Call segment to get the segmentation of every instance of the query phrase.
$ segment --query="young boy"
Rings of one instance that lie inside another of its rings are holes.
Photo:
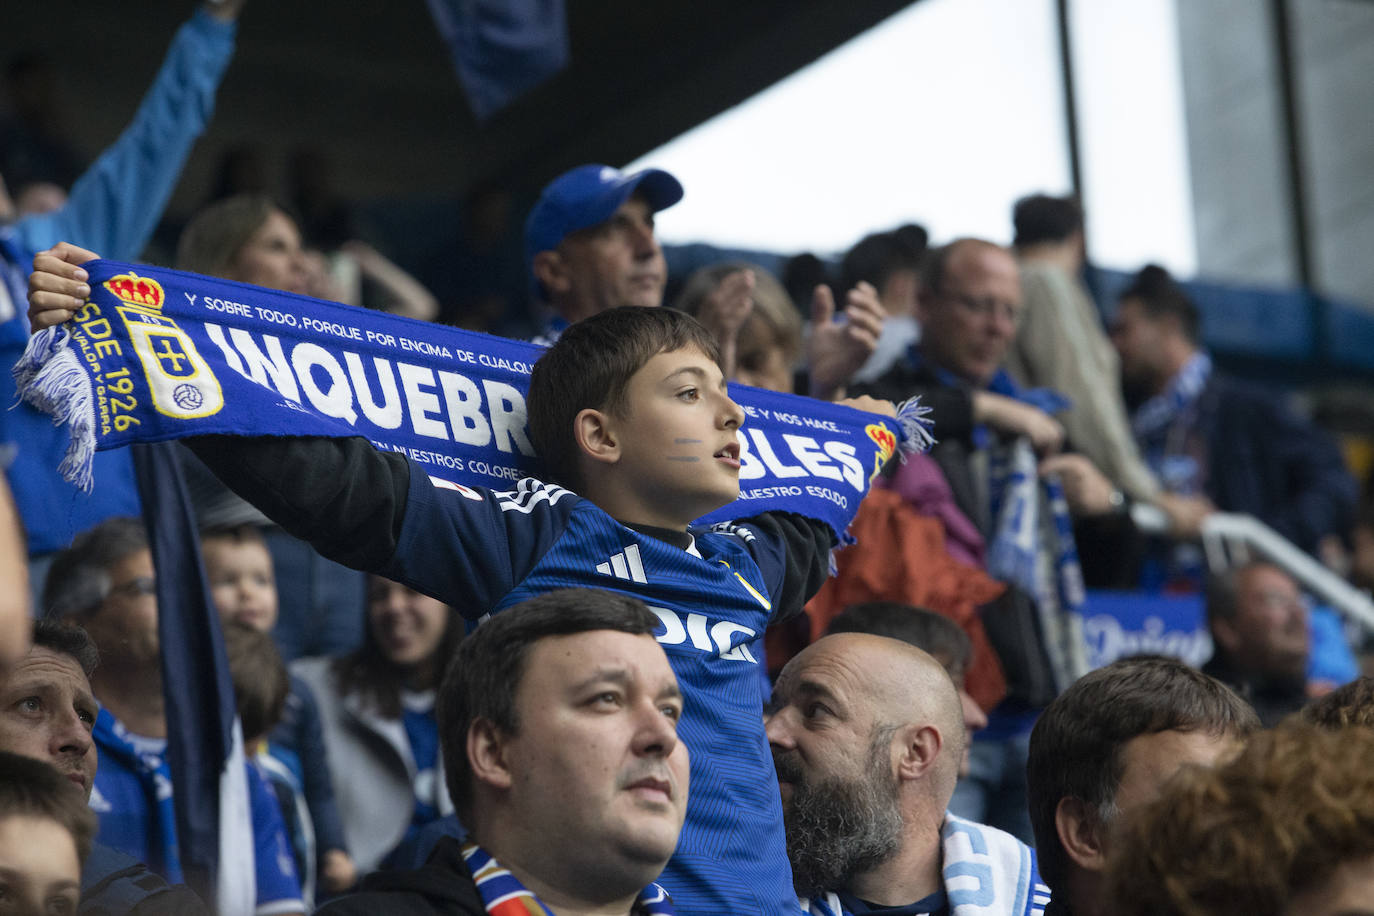
[[[82,865],[90,852],[96,828],[96,816],[86,805],[81,791],[46,762],[10,753],[0,753],[0,911],[7,913],[77,913]]]
[[[290,676],[290,690],[279,718],[269,734],[258,736],[268,741],[268,752],[293,773],[309,811],[312,839],[308,849],[316,861],[297,862],[303,890],[310,897],[317,868],[320,886],[328,895],[343,892],[354,884],[357,874],[344,842],[342,826],[330,778],[317,703],[307,684]],[[270,633],[278,617],[278,602],[271,555],[259,528],[247,524],[202,530],[200,546],[212,599],[226,629],[236,622],[261,633]],[[282,808],[294,844],[300,837],[294,830],[295,805]]]
[[[261,782],[261,796],[275,799],[280,809],[285,831],[307,909],[314,906],[316,879],[316,841],[312,818],[307,807],[297,759],[294,768],[273,756],[268,746],[268,736],[281,720],[290,688],[287,670],[276,647],[268,633],[238,620],[224,620],[223,633],[237,710],[243,733],[246,753],[250,766],[250,778]]]
[[[670,309],[626,307],[573,324],[535,366],[527,399],[530,433],[552,483],[525,478],[511,491],[497,492],[435,480],[401,454],[378,452],[363,438],[201,436],[185,440],[229,486],[329,558],[400,581],[452,604],[474,620],[551,589],[578,586],[613,590],[643,599],[662,620],[662,642],[687,700],[679,732],[691,752],[691,786],[686,827],[660,882],[672,893],[679,914],[796,913],[798,908],[788,868],[776,776],[762,725],[759,655],[767,625],[797,612],[826,576],[833,536],[822,522],[778,511],[715,530],[688,529],[690,523],[738,497],[742,411],[728,396],[713,338],[694,320]],[[79,277],[60,257],[41,257],[31,285],[35,328],[76,309]],[[894,414],[893,406],[869,399],[854,406]]]

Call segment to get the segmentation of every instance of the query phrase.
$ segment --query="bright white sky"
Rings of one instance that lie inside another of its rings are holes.
[[[926,226],[936,242],[969,234],[1009,243],[1011,204],[1026,192],[1068,192],[1070,181],[1053,0],[921,0],[791,76],[630,164],[630,169],[654,165],[676,174],[687,190],[683,201],[657,218],[664,242],[701,242],[782,252],[840,253],[867,233],[914,221]],[[1096,262],[1128,269],[1154,259],[1187,276],[1196,268],[1173,0],[1079,0],[1071,5],[1090,245]]]

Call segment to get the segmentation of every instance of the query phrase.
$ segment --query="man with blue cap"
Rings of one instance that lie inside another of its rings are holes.
[[[552,344],[569,324],[614,307],[625,305],[656,307],[661,304],[667,275],[666,263],[654,233],[654,214],[680,201],[684,188],[671,174],[654,168],[628,174],[609,166],[589,163],[566,172],[547,185],[527,218],[525,234],[526,257],[538,296],[555,314],[535,343]]]

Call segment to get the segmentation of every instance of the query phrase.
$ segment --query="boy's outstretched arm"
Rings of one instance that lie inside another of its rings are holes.
[[[353,568],[382,573],[395,554],[405,514],[411,471],[403,455],[379,452],[364,438],[205,435],[182,440],[225,484],[292,535],[310,543],[321,555]]]

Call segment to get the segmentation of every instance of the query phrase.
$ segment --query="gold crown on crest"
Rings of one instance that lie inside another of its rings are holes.
[[[160,310],[164,297],[164,290],[157,281],[130,273],[116,275],[102,285],[120,300],[130,305],[149,310]]]

